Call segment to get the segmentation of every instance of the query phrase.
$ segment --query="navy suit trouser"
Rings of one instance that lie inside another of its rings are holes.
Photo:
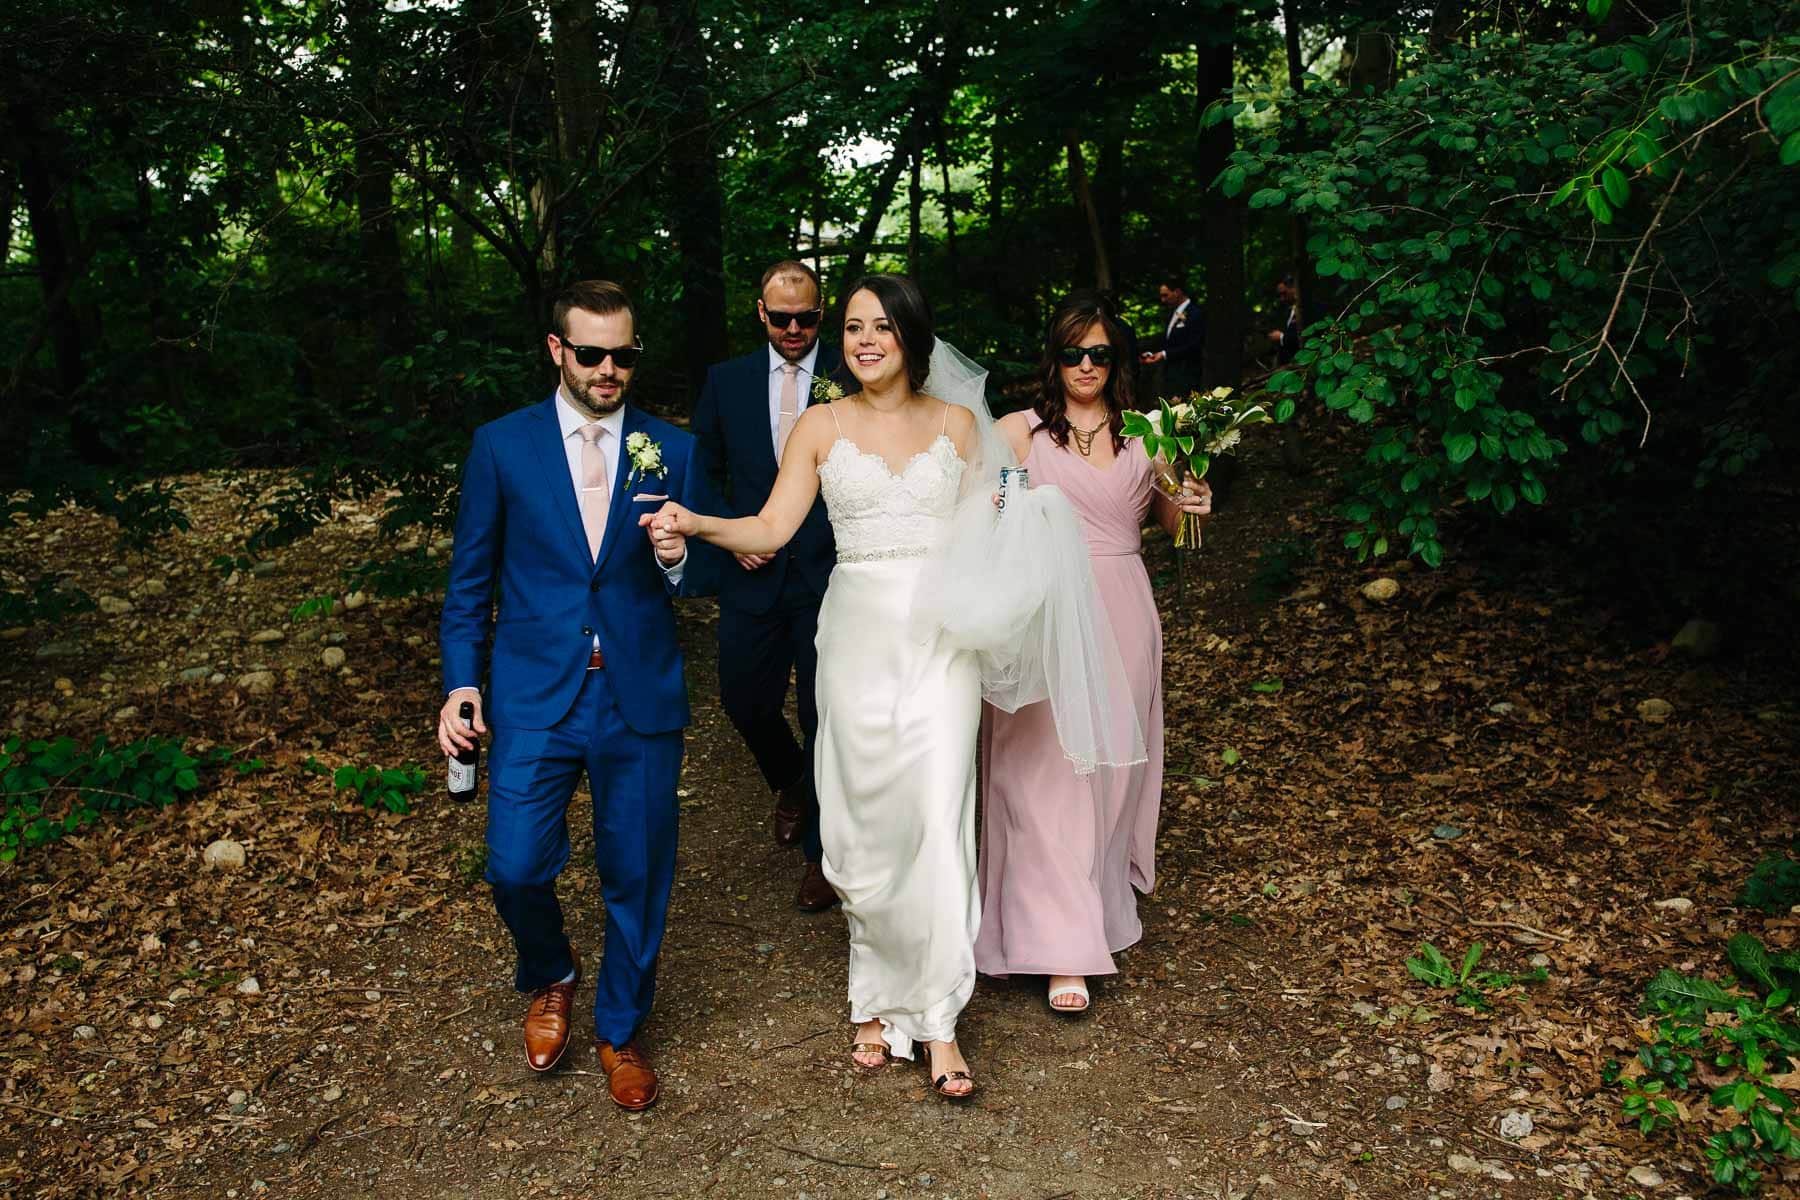
[[[818,727],[816,692],[817,655],[816,638],[821,598],[792,588],[767,613],[753,615],[721,602],[718,623],[719,647],[718,665],[722,707],[750,750],[768,786],[775,792],[800,782],[803,792],[799,834],[807,862],[822,861],[817,798],[812,776],[813,751]],[[801,735],[797,740],[784,712],[791,674],[796,688]]]
[[[650,1012],[674,872],[677,838],[677,790],[683,752],[682,731],[643,735],[626,727],[601,670],[589,670],[570,712],[552,729],[524,730],[495,726],[489,751],[488,858],[486,878],[517,949],[516,988],[525,993],[567,977],[574,963],[554,885],[571,853],[566,815],[581,773],[586,770],[591,791],[595,862],[605,906],[604,946],[596,983],[594,1014],[596,1037],[620,1045],[633,1038]]]

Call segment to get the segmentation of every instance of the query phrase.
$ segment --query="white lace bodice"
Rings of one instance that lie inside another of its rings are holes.
[[[914,456],[897,475],[880,456],[863,450],[847,438],[839,437],[818,470],[840,564],[891,558],[921,557],[939,541],[956,506],[965,465],[949,436],[942,434],[925,450]]]

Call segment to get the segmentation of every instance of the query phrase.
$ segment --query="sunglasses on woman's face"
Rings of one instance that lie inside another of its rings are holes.
[[[633,370],[643,353],[643,347],[639,345],[613,348],[575,344],[558,333],[557,339],[566,351],[571,352],[582,367],[591,368],[600,366],[609,356],[618,369]]]
[[[1111,365],[1114,355],[1111,345],[1085,346],[1066,346],[1059,348],[1056,354],[1057,361],[1064,367],[1074,368],[1080,365],[1084,357],[1088,358],[1096,368],[1105,368]]]
[[[791,312],[765,309],[767,321],[773,328],[786,329],[790,323],[797,323],[801,329],[811,329],[817,326],[822,318],[822,309],[815,308],[807,310]]]

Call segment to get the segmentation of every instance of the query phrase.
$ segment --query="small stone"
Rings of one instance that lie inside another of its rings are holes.
[[[227,1097],[228,1104],[237,1105],[247,1103],[248,1098],[247,1093],[241,1090],[233,1090]]]
[[[321,652],[321,662],[328,669],[336,670],[345,664],[347,657],[346,652],[338,646],[329,646]]]
[[[34,657],[41,660],[54,658],[71,657],[79,653],[79,647],[73,643],[69,642],[49,641],[38,647],[34,653]]]
[[[74,685],[71,679],[64,677],[59,677],[54,681],[53,686],[57,691],[67,695],[73,693],[74,689]]]
[[[258,995],[262,990],[258,979],[253,975],[240,981],[236,987],[237,993],[245,995]]]
[[[161,1028],[165,1022],[165,1018],[159,1014],[152,1014],[146,1018],[145,1023],[148,1028],[152,1030],[156,1030]]]
[[[255,564],[252,568],[252,574],[259,577],[269,575],[275,572],[277,565],[274,560],[263,560]]]
[[[247,858],[245,848],[238,842],[227,839],[219,839],[208,845],[203,852],[203,862],[210,868],[234,871],[243,868]]]
[[[188,683],[196,683],[206,680],[212,672],[212,667],[208,665],[200,665],[182,670],[179,674],[180,681]]]
[[[1510,715],[1516,711],[1516,705],[1507,701],[1501,701],[1490,705],[1487,710],[1494,715],[1502,716],[1506,716]]]
[[[755,948],[755,952],[762,955],[772,954],[775,948],[773,944],[765,942],[756,944]]]
[[[341,1099],[343,1095],[343,1089],[340,1085],[333,1084],[325,1089],[321,1097],[324,1102],[331,1103]]]
[[[1429,1091],[1435,1094],[1440,1094],[1450,1091],[1454,1085],[1454,1077],[1440,1066],[1433,1065],[1428,1074],[1427,1086]]]
[[[1647,1165],[1639,1165],[1628,1170],[1626,1178],[1632,1183],[1645,1188],[1655,1188],[1661,1186],[1664,1182],[1663,1178],[1657,1170]]]
[[[1391,578],[1383,577],[1371,581],[1361,587],[1361,594],[1370,601],[1384,603],[1395,598],[1400,593],[1400,586],[1397,581]]]
[[[208,683],[215,686],[224,683],[227,677],[222,673],[215,672],[208,677]]]
[[[130,573],[130,568],[123,564],[115,564],[108,569],[109,576],[116,579],[124,579],[129,577]]]
[[[97,600],[97,606],[102,613],[113,616],[123,615],[133,611],[134,605],[128,600],[118,596],[104,595]]]
[[[1637,704],[1637,713],[1639,718],[1647,722],[1658,723],[1666,721],[1674,711],[1673,704],[1661,698],[1649,698]]]
[[[1653,901],[1653,907],[1681,914],[1689,913],[1694,908],[1694,903],[1691,899],[1684,897],[1673,897]]]
[[[1479,1175],[1484,1173],[1483,1164],[1478,1160],[1470,1156],[1462,1154],[1451,1154],[1448,1158],[1448,1165],[1451,1170],[1460,1174]]]
[[[1548,955],[1540,952],[1531,956],[1528,961],[1528,964],[1535,969],[1538,968],[1547,969],[1551,967],[1552,961]]]
[[[1460,827],[1444,824],[1434,828],[1432,832],[1433,837],[1440,840],[1453,840],[1462,836],[1464,832]]]
[[[1500,1122],[1499,1130],[1501,1137],[1511,1140],[1517,1140],[1531,1135],[1534,1129],[1534,1121],[1529,1113],[1515,1110],[1504,1115]]]
[[[135,706],[125,706],[115,711],[111,716],[111,720],[117,722],[131,721],[139,716],[139,709]]]
[[[1406,1108],[1408,1102],[1405,1096],[1397,1095],[1392,1095],[1387,1098],[1385,1102],[1385,1107],[1390,1111],[1397,1111]]]
[[[276,683],[276,678],[273,672],[266,670],[259,670],[246,673],[238,678],[237,685],[251,695],[267,695],[273,691]]]
[[[145,581],[141,587],[142,594],[150,596],[160,596],[166,594],[168,590],[166,582],[159,578],[152,578]]]
[[[368,599],[367,595],[361,591],[353,591],[344,597],[344,605],[346,610],[353,611],[358,610],[366,606]]]
[[[1685,654],[1696,659],[1708,659],[1716,654],[1722,640],[1722,632],[1717,624],[1699,619],[1694,619],[1687,622],[1671,641],[1670,646],[1671,651]]]
[[[76,1027],[72,1033],[76,1040],[85,1041],[94,1040],[97,1036],[97,1030],[94,1026],[84,1024]]]
[[[277,629],[269,628],[258,631],[250,636],[249,641],[253,643],[262,644],[277,642],[285,640],[285,633]]]

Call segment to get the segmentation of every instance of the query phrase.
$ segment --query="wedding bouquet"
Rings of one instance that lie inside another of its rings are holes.
[[[1170,498],[1179,501],[1184,477],[1205,478],[1214,457],[1232,450],[1241,441],[1243,427],[1272,419],[1262,406],[1242,403],[1231,387],[1221,386],[1204,393],[1196,391],[1180,402],[1159,401],[1158,408],[1147,413],[1127,412],[1123,416],[1123,435],[1140,439],[1161,487]],[[1183,513],[1173,544],[1179,548],[1194,548],[1200,545],[1199,518],[1192,513]]]

